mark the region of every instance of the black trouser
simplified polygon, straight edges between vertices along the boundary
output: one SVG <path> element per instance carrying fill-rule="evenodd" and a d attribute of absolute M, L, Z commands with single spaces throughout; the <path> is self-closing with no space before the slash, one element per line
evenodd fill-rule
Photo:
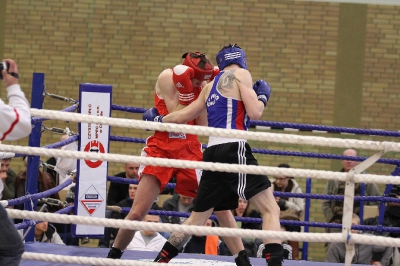
<path fill-rule="evenodd" d="M 18 266 L 22 255 L 24 251 L 24 246 L 21 237 L 15 228 L 14 223 L 10 220 L 4 207 L 0 203 L 0 265 L 14 266 Z"/>

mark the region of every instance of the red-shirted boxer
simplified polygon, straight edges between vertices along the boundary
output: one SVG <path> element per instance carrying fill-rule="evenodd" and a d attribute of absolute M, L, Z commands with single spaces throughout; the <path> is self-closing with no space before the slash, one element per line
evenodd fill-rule
<path fill-rule="evenodd" d="M 178 65 L 171 69 L 166 69 L 159 75 L 155 88 L 155 104 L 157 111 L 161 114 L 167 114 L 184 108 L 197 98 L 202 88 L 206 85 L 207 81 L 212 79 L 220 71 L 214 67 L 206 56 L 198 51 L 193 53 L 185 53 L 182 57 L 184 59 L 181 65 Z M 195 197 L 198 187 L 198 181 L 200 177 L 200 171 L 192 169 L 183 169 L 163 167 L 147 165 L 141 165 L 139 172 L 140 180 L 134 203 L 131 210 L 125 219 L 141 221 L 148 212 L 154 201 L 172 177 L 176 177 L 176 186 L 175 191 L 180 194 L 191 197 Z M 201 145 L 196 135 L 192 135 L 176 132 L 172 133 L 156 131 L 153 136 L 149 137 L 146 142 L 146 146 L 142 152 L 142 156 L 161 158 L 179 159 L 201 161 L 202 159 L 202 152 Z M 135 231 L 123 229 L 120 229 L 113 247 L 108 254 L 108 258 L 120 258 L 123 251 L 133 238 Z M 197 118 L 187 124 L 207 125 L 207 120 L 206 111 Z"/>

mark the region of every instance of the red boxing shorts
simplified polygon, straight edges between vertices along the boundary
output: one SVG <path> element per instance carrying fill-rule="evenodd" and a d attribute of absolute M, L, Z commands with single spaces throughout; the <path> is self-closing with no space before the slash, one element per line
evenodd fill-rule
<path fill-rule="evenodd" d="M 142 151 L 141 156 L 157 158 L 162 158 L 197 161 L 202 161 L 202 149 L 201 144 L 198 140 L 197 136 L 183 133 L 163 132 L 156 131 L 154 135 L 150 137 L 146 140 L 146 146 Z M 175 192 L 189 197 L 196 197 L 202 170 L 198 169 L 192 169 L 174 168 L 161 166 L 141 165 L 139 171 L 139 176 L 146 174 L 155 176 L 161 183 L 160 192 L 164 190 L 165 187 L 173 176 L 176 178 L 176 185 Z"/>

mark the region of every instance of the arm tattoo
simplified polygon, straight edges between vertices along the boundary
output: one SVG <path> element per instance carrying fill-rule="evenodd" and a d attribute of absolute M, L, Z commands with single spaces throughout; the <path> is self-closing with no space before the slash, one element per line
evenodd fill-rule
<path fill-rule="evenodd" d="M 233 83 L 235 80 L 239 82 L 241 81 L 235 77 L 235 73 L 234 73 L 236 69 L 231 69 L 227 71 L 221 76 L 221 77 L 217 85 L 217 89 L 221 92 L 227 91 L 233 87 Z"/>
<path fill-rule="evenodd" d="M 174 232 L 169 238 L 168 240 L 170 243 L 171 244 L 179 250 L 181 250 L 186 243 L 190 240 L 191 236 L 191 235 L 183 233 L 178 232 Z"/>

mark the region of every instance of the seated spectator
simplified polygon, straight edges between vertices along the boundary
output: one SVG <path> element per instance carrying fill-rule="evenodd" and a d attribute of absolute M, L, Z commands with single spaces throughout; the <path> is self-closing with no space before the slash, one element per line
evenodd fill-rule
<path fill-rule="evenodd" d="M 167 240 L 159 233 L 155 231 L 149 230 L 141 230 L 136 232 L 131 242 L 127 246 L 126 250 L 131 250 L 152 251 L 160 251 Z M 143 220 L 143 221 L 147 222 L 160 223 L 160 216 L 156 215 L 151 215 L 147 214 Z M 157 209 L 159 208 L 157 204 Z"/>
<path fill-rule="evenodd" d="M 392 247 L 388 247 L 375 245 L 361 244 L 355 244 L 355 254 L 352 260 L 351 264 L 371 264 L 373 253 L 382 253 L 381 260 L 373 263 L 373 265 L 388 266 L 392 255 Z M 334 242 L 330 244 L 326 255 L 325 262 L 342 263 L 346 262 L 345 261 L 346 247 L 345 243 L 341 242 Z M 353 214 L 352 221 L 352 225 L 360 225 L 360 219 L 357 214 Z M 360 233 L 356 230 L 350 230 L 354 234 Z"/>
<path fill-rule="evenodd" d="M 260 213 L 256 210 L 251 208 L 248 201 L 242 200 L 244 199 L 239 198 L 238 203 L 238 207 L 234 210 L 232 210 L 233 215 L 239 217 L 260 218 L 261 218 Z M 247 229 L 252 229 L 261 230 L 261 223 L 257 223 L 245 222 L 237 221 L 238 228 Z"/>
<path fill-rule="evenodd" d="M 110 242 L 111 238 L 116 236 L 118 232 L 118 228 L 105 227 L 104 232 L 104 237 L 99 240 L 99 242 L 98 247 L 105 248 L 109 248 L 110 246 Z M 128 197 L 127 197 L 116 204 L 115 205 L 115 206 L 126 207 L 131 207 L 136 194 L 138 185 L 134 184 L 127 184 L 128 186 Z M 125 218 L 127 214 L 122 213 L 114 212 L 110 210 L 106 210 L 106 218 L 123 219 Z"/>
<path fill-rule="evenodd" d="M 194 253 L 199 254 L 220 255 L 227 255 L 227 249 L 224 242 L 223 243 L 217 235 L 198 235 L 194 234 L 188 242 L 183 248 L 182 253 Z M 204 226 L 212 227 L 216 224 L 210 219 L 208 219 Z"/>
<path fill-rule="evenodd" d="M 50 174 L 54 182 L 57 183 L 57 175 L 58 175 L 57 171 L 54 170 L 46 167 L 43 172 L 46 172 Z M 55 166 L 57 162 L 57 158 L 55 157 L 50 157 L 47 161 L 46 159 L 46 164 L 50 165 Z"/>
<path fill-rule="evenodd" d="M 178 194 L 174 194 L 173 197 L 170 198 L 165 201 L 162 209 L 165 211 L 186 212 L 185 213 L 191 212 L 193 207 L 194 207 L 194 198 Z M 182 224 L 187 218 L 183 217 L 171 216 L 162 216 L 161 218 L 163 223 Z"/>
<path fill-rule="evenodd" d="M 382 226 L 395 227 L 400 227 L 400 203 L 388 202 L 386 206 L 385 211 L 383 222 Z M 400 185 L 393 185 L 388 197 L 400 198 Z M 363 225 L 371 225 L 375 226 L 379 224 L 379 216 L 368 218 L 363 220 Z M 395 232 L 378 232 L 370 232 L 369 233 L 377 235 L 377 234 L 397 238 L 400 236 L 400 234 Z M 382 255 L 379 253 L 374 253 L 373 258 L 374 261 L 379 261 Z M 396 248 L 393 249 L 394 253 L 400 251 Z M 400 264 L 392 264 L 395 265 L 400 265 Z"/>
<path fill-rule="evenodd" d="M 276 200 L 281 211 L 280 214 L 280 220 L 300 220 L 303 214 L 305 206 L 305 202 L 303 198 L 289 197 L 276 197 Z M 294 179 L 293 177 L 285 176 L 276 176 L 272 181 L 272 187 L 273 191 L 285 192 L 296 193 L 302 193 L 302 190 L 299 185 Z M 299 241 L 288 241 L 288 244 L 292 247 L 293 257 L 294 261 L 299 259 Z M 291 232 L 301 232 L 301 226 L 290 225 L 286 225 L 284 230 Z M 283 168 L 290 168 L 290 165 L 286 164 L 279 164 L 278 167 Z"/>
<path fill-rule="evenodd" d="M 326 219 L 326 222 L 333 223 L 342 223 L 343 209 L 343 201 L 339 201 L 329 199 L 325 200 L 322 200 L 322 210 Z M 380 196 L 379 189 L 375 183 L 356 183 L 355 186 L 354 196 L 360 196 L 363 189 L 365 190 L 364 196 Z M 329 180 L 326 185 L 323 194 L 330 195 L 344 195 L 345 185 L 344 181 L 333 180 Z M 348 172 L 359 163 L 356 161 L 346 160 L 342 160 L 342 167 L 341 172 Z M 343 152 L 343 156 L 357 156 L 357 152 L 352 149 L 348 149 Z M 353 208 L 353 212 L 358 215 L 360 208 L 360 202 L 355 200 Z M 364 203 L 367 205 L 379 205 L 379 202 L 375 201 L 368 201 Z M 341 232 L 341 229 L 337 230 L 329 228 L 326 229 L 327 232 Z"/>
<path fill-rule="evenodd" d="M 10 168 L 11 160 L 13 159 L 9 158 L 1 159 L 0 177 L 2 181 L 4 188 L 3 186 L 2 196 L 1 200 L 8 200 L 16 198 L 15 193 L 16 180 L 17 176 L 16 173 Z"/>
<path fill-rule="evenodd" d="M 110 182 L 110 184 L 107 197 L 107 205 L 115 206 L 116 205 L 121 201 L 126 199 L 127 198 L 129 193 L 128 192 L 129 184 L 113 182 Z M 123 167 L 125 171 L 119 173 L 115 175 L 116 177 L 132 179 L 138 179 L 138 176 L 139 164 L 133 163 L 125 163 Z"/>
<path fill-rule="evenodd" d="M 395 227 L 400 227 L 400 203 L 390 202 L 388 202 L 385 209 L 385 213 L 383 223 L 384 226 Z M 389 197 L 400 198 L 400 185 L 394 185 L 391 190 L 389 194 Z M 373 217 L 365 219 L 364 218 L 363 224 L 366 225 L 378 225 L 379 221 L 379 216 L 375 216 L 377 217 Z M 399 237 L 399 233 L 387 233 L 386 232 L 387 236 L 394 237 Z"/>
<path fill-rule="evenodd" d="M 65 245 L 58 233 L 55 227 L 47 222 L 46 220 L 35 225 L 35 242 L 41 242 L 58 244 Z"/>
<path fill-rule="evenodd" d="M 137 191 L 138 185 L 136 184 L 128 184 L 128 196 L 124 199 L 117 203 L 116 206 L 123 207 L 132 207 L 135 196 Z M 127 214 L 126 213 L 112 212 L 112 213 L 111 217 L 115 219 L 123 219 L 125 218 Z"/>
<path fill-rule="evenodd" d="M 56 186 L 51 176 L 47 172 L 43 172 L 39 170 L 38 175 L 37 192 L 41 192 L 46 191 L 55 187 Z M 18 173 L 16 180 L 16 197 L 21 197 L 26 195 L 26 177 L 27 172 L 26 170 L 28 157 L 23 157 L 24 164 L 25 166 L 25 170 Z M 50 194 L 50 198 L 58 199 L 59 200 L 60 198 L 58 193 L 56 193 L 51 195 Z M 49 206 L 49 211 L 52 212 L 59 210 L 57 209 L 59 208 L 55 207 Z M 17 209 L 22 209 L 24 208 L 23 204 L 22 204 L 14 206 Z"/>
<path fill-rule="evenodd" d="M 343 205 L 344 201 L 342 200 L 337 201 L 332 199 L 321 199 L 322 205 L 322 210 L 327 223 L 335 223 L 342 224 L 343 209 Z M 354 190 L 354 196 L 380 196 L 379 189 L 375 183 L 355 183 Z M 328 195 L 343 196 L 345 191 L 346 183 L 343 181 L 333 180 L 329 180 L 326 184 L 323 194 Z M 341 160 L 342 166 L 341 172 L 349 172 L 353 168 L 357 166 L 358 162 L 347 159 Z M 343 156 L 347 156 L 352 157 L 357 156 L 357 152 L 353 149 L 348 149 L 343 152 Z M 353 208 L 353 213 L 359 215 L 360 211 L 360 201 L 354 201 Z M 332 232 L 339 232 L 343 231 L 339 228 L 325 228 L 325 232 L 329 233 Z M 379 201 L 364 201 L 364 205 L 379 205 Z M 328 241 L 324 246 L 328 247 L 330 243 Z M 360 195 L 362 191 L 364 191 L 364 195 Z"/>
<path fill-rule="evenodd" d="M 49 221 L 44 221 L 37 223 L 35 226 L 34 238 L 34 242 L 54 243 L 55 244 L 65 245 L 61 238 L 57 232 L 56 228 L 52 225 L 47 222 Z M 22 230 L 18 230 L 22 238 L 23 238 L 23 230 L 21 229 Z M 44 212 L 47 212 L 47 209 L 45 209 Z"/>
<path fill-rule="evenodd" d="M 116 206 L 123 207 L 127 207 L 131 208 L 136 194 L 138 185 L 134 184 L 128 184 L 129 189 L 128 193 L 128 197 L 125 199 L 116 204 Z M 118 228 L 112 228 L 106 227 L 104 233 L 104 238 L 99 241 L 99 247 L 104 247 L 108 248 L 110 244 L 110 239 L 114 236 L 115 238 L 118 232 Z M 127 213 L 122 213 L 111 211 L 111 216 L 107 218 L 120 219 L 125 219 Z M 158 210 L 159 208 L 157 204 L 153 202 L 151 209 L 155 209 Z"/>

